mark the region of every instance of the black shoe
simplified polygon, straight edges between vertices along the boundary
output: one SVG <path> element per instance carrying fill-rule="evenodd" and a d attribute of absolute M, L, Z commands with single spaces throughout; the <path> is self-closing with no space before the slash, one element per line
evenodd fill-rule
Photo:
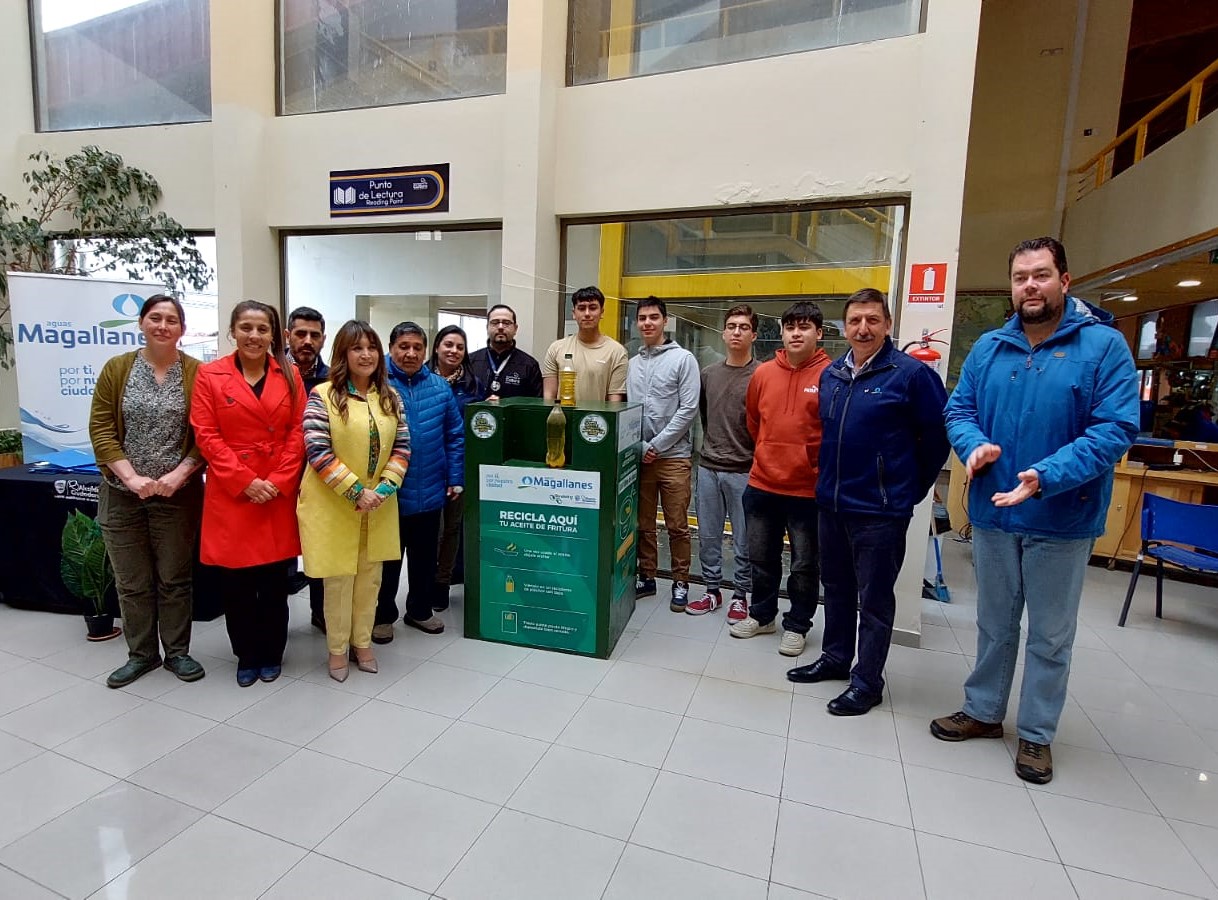
<path fill-rule="evenodd" d="M 816 683 L 829 680 L 849 680 L 849 668 L 839 666 L 823 655 L 812 663 L 790 669 L 786 674 L 788 680 L 795 683 Z"/>
<path fill-rule="evenodd" d="M 164 668 L 170 671 L 180 680 L 187 682 L 197 681 L 205 676 L 205 671 L 202 665 L 188 655 L 184 654 L 179 656 L 169 658 L 164 661 Z"/>
<path fill-rule="evenodd" d="M 831 714 L 839 716 L 852 716 L 863 715 L 882 702 L 882 695 L 868 693 L 859 688 L 851 686 L 839 696 L 828 703 L 827 708 Z"/>
<path fill-rule="evenodd" d="M 655 595 L 657 591 L 655 578 L 645 578 L 639 577 L 636 581 L 636 598 L 646 597 Z"/>
<path fill-rule="evenodd" d="M 301 591 L 309 585 L 309 577 L 302 572 L 298 572 L 288 578 L 288 592 L 290 596 Z"/>
<path fill-rule="evenodd" d="M 438 612 L 447 610 L 450 605 L 450 585 L 437 583 L 434 587 L 433 598 L 431 604 L 432 611 Z"/>
<path fill-rule="evenodd" d="M 258 672 L 258 676 L 261 681 L 268 683 L 275 681 L 282 674 L 282 665 L 269 666 L 261 667 Z"/>
<path fill-rule="evenodd" d="M 107 686 L 111 688 L 125 687 L 161 665 L 161 661 L 159 657 L 149 660 L 131 658 L 122 666 L 107 677 Z"/>
<path fill-rule="evenodd" d="M 313 614 L 311 617 L 311 622 L 312 626 L 323 634 L 326 634 L 326 624 L 323 616 Z"/>

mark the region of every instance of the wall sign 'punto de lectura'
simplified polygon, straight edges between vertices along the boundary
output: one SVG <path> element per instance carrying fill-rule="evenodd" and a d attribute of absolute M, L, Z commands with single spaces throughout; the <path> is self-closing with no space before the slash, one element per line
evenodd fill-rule
<path fill-rule="evenodd" d="M 331 171 L 329 179 L 329 206 L 331 218 L 378 215 L 394 215 L 449 211 L 449 163 L 439 164 L 402 167 L 383 167 L 371 169 Z"/>

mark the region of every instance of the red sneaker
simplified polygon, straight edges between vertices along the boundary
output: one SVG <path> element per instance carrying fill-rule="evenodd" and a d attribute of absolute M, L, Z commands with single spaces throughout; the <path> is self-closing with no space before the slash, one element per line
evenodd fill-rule
<path fill-rule="evenodd" d="M 705 592 L 699 599 L 687 603 L 685 612 L 690 615 L 702 615 L 716 610 L 722 606 L 722 597 L 718 590 Z"/>
<path fill-rule="evenodd" d="M 735 623 L 743 621 L 748 617 L 748 605 L 745 596 L 741 595 L 733 595 L 726 618 L 729 623 Z"/>

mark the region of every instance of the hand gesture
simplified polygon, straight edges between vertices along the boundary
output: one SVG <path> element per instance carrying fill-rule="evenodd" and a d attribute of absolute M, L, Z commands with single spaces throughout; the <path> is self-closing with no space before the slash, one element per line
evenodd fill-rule
<path fill-rule="evenodd" d="M 278 495 L 278 489 L 269 481 L 256 477 L 244 491 L 245 495 L 255 504 L 262 504 L 268 502 L 273 499 Z"/>
<path fill-rule="evenodd" d="M 376 509 L 381 505 L 383 498 L 373 490 L 364 489 L 361 493 L 356 503 L 356 509 L 361 512 L 368 512 Z"/>
<path fill-rule="evenodd" d="M 126 487 L 134 494 L 142 500 L 155 496 L 159 493 L 157 481 L 138 474 L 134 474 L 125 483 Z"/>
<path fill-rule="evenodd" d="M 1017 505 L 1034 496 L 1040 491 L 1039 476 L 1037 470 L 1029 469 L 1018 473 L 1019 485 L 1011 491 L 1005 492 L 998 492 L 992 495 L 991 500 L 996 507 L 1008 507 Z"/>
<path fill-rule="evenodd" d="M 186 473 L 182 473 L 175 469 L 157 479 L 156 484 L 157 489 L 156 493 L 161 496 L 166 497 L 171 497 L 185 482 L 188 476 Z"/>
<path fill-rule="evenodd" d="M 987 443 L 976 448 L 969 456 L 965 464 L 967 476 L 971 479 L 976 477 L 980 470 L 996 461 L 1002 453 L 1001 447 L 997 444 Z"/>

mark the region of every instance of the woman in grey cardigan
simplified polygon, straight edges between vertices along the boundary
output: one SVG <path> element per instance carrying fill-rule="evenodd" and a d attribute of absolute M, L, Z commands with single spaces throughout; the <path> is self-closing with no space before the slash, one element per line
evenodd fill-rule
<path fill-rule="evenodd" d="M 178 299 L 158 293 L 144 303 L 138 319 L 145 346 L 109 359 L 97 379 L 91 409 L 89 434 L 103 479 L 100 489 L 98 519 L 113 567 L 130 659 L 106 679 L 110 688 L 124 687 L 162 664 L 160 646 L 164 646 L 164 666 L 185 682 L 203 678 L 203 667 L 188 655 L 192 606 L 193 551 L 201 513 L 200 457 L 189 422 L 190 397 L 200 362 L 176 347 L 184 332 L 184 311 Z"/>

